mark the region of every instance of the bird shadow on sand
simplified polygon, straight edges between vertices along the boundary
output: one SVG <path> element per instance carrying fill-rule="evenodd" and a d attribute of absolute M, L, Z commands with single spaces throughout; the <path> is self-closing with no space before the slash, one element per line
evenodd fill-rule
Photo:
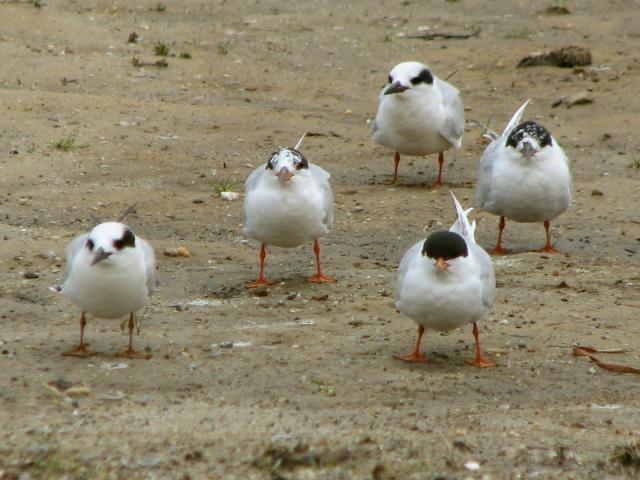
<path fill-rule="evenodd" d="M 379 185 L 391 188 L 417 188 L 431 190 L 436 190 L 440 189 L 447 192 L 451 189 L 468 188 L 473 187 L 473 182 L 466 181 L 456 182 L 445 181 L 443 185 L 434 185 L 435 179 L 430 177 L 426 180 L 413 177 L 409 178 L 399 176 L 395 183 L 391 182 L 392 177 L 391 175 L 383 177 L 374 177 L 368 180 L 368 185 Z"/>

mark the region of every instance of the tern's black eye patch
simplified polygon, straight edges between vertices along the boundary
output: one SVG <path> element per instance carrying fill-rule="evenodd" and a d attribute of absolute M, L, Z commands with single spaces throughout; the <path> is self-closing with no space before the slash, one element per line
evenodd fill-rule
<path fill-rule="evenodd" d="M 301 153 L 294 149 L 291 149 L 294 158 L 293 162 L 295 167 L 297 170 L 304 169 L 308 169 L 308 162 L 304 156 Z"/>
<path fill-rule="evenodd" d="M 278 150 L 272 154 L 271 155 L 267 163 L 266 168 L 266 169 L 273 170 L 275 167 L 275 160 L 280 150 Z"/>
<path fill-rule="evenodd" d="M 519 142 L 526 136 L 528 136 L 536 140 L 541 148 L 546 146 L 551 145 L 551 138 L 550 134 L 546 129 L 546 128 L 534 121 L 526 121 L 517 126 L 510 134 L 505 145 L 516 148 Z"/>
<path fill-rule="evenodd" d="M 411 79 L 411 84 L 416 85 L 420 83 L 423 83 L 431 85 L 433 82 L 433 77 L 431 73 L 428 69 L 423 69 L 418 76 L 415 77 Z"/>
<path fill-rule="evenodd" d="M 389 84 L 393 83 L 393 79 L 391 75 L 389 75 L 388 78 L 388 82 Z"/>
<path fill-rule="evenodd" d="M 86 243 L 86 246 L 89 251 L 93 251 L 94 247 L 94 242 L 90 239 L 88 239 Z"/>
<path fill-rule="evenodd" d="M 448 231 L 439 231 L 432 234 L 425 240 L 422 251 L 422 254 L 434 259 L 442 258 L 445 260 L 449 260 L 457 258 L 461 256 L 466 257 L 468 253 L 467 245 L 464 239 L 456 233 Z"/>
<path fill-rule="evenodd" d="M 135 247 L 135 235 L 129 229 L 125 229 L 122 238 L 113 242 L 114 247 L 118 250 L 121 250 L 126 247 Z"/>

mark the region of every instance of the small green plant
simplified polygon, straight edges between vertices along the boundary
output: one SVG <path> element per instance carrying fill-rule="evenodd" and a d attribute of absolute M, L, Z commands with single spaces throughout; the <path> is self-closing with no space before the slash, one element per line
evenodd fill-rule
<path fill-rule="evenodd" d="M 164 3 L 158 2 L 155 9 L 157 12 L 165 12 L 167 7 L 166 6 Z"/>
<path fill-rule="evenodd" d="M 187 59 L 191 59 L 192 57 L 191 53 L 187 52 L 181 52 L 179 56 L 180 58 Z"/>
<path fill-rule="evenodd" d="M 507 40 L 529 40 L 531 35 L 531 32 L 525 31 L 520 31 L 518 32 L 513 32 L 505 34 L 503 38 Z"/>
<path fill-rule="evenodd" d="M 225 41 L 226 42 L 219 42 L 217 45 L 217 53 L 221 55 L 227 55 L 229 52 L 229 42 Z"/>
<path fill-rule="evenodd" d="M 169 46 L 163 41 L 158 41 L 158 42 L 154 44 L 154 51 L 155 55 L 162 56 L 168 56 L 169 54 Z"/>
<path fill-rule="evenodd" d="M 640 446 L 634 439 L 630 444 L 622 446 L 618 446 L 614 452 L 612 460 L 617 463 L 620 463 L 623 467 L 631 468 L 637 471 L 640 471 Z"/>
<path fill-rule="evenodd" d="M 552 0 L 550 6 L 545 10 L 547 14 L 556 15 L 565 15 L 570 14 L 570 10 L 568 9 L 566 0 Z"/>
<path fill-rule="evenodd" d="M 238 187 L 238 183 L 236 180 L 229 178 L 223 179 L 215 183 L 213 187 L 214 191 L 218 194 L 222 192 L 232 192 L 237 191 Z"/>
<path fill-rule="evenodd" d="M 56 142 L 53 143 L 53 145 L 56 149 L 64 151 L 69 151 L 73 149 L 73 148 L 77 148 L 77 145 L 75 145 L 75 138 L 72 136 L 69 137 L 61 139 Z"/>
<path fill-rule="evenodd" d="M 630 168 L 636 170 L 640 169 L 640 158 L 638 157 L 632 157 L 632 158 L 628 166 Z"/>

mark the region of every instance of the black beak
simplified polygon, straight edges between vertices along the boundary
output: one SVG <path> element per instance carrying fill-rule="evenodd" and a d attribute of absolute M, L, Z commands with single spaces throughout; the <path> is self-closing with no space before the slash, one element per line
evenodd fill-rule
<path fill-rule="evenodd" d="M 385 89 L 384 94 L 385 95 L 400 93 L 401 93 L 409 89 L 409 87 L 403 86 L 399 81 L 395 81 L 397 82 L 394 82 Z"/>
<path fill-rule="evenodd" d="M 528 142 L 524 142 L 522 146 L 522 152 L 525 157 L 529 159 L 533 157 L 537 152 L 537 150 Z"/>
<path fill-rule="evenodd" d="M 93 266 L 109 257 L 112 253 L 110 252 L 105 252 L 103 248 L 99 247 L 96 251 L 92 260 L 91 265 Z"/>

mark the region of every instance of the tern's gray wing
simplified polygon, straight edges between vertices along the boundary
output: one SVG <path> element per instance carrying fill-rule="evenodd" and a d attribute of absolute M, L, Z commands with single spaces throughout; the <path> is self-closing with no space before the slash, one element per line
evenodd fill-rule
<path fill-rule="evenodd" d="M 443 108 L 445 115 L 445 121 L 443 127 L 439 133 L 448 141 L 457 148 L 461 148 L 461 141 L 465 124 L 463 104 L 457 89 L 447 82 L 436 78 L 438 88 L 442 94 Z"/>
<path fill-rule="evenodd" d="M 495 297 L 495 275 L 492 263 L 491 258 L 484 249 L 476 244 L 468 244 L 474 258 L 476 258 L 480 267 L 480 276 L 483 286 L 482 301 L 485 308 L 490 309 L 493 305 Z"/>
<path fill-rule="evenodd" d="M 323 192 L 325 216 L 323 220 L 324 224 L 328 227 L 332 227 L 333 220 L 334 206 L 332 189 L 330 183 L 330 174 L 321 167 L 314 164 L 309 164 L 309 169 L 316 182 Z"/>
<path fill-rule="evenodd" d="M 86 233 L 78 236 L 73 239 L 68 245 L 66 249 L 66 265 L 65 280 L 67 279 L 70 273 L 74 258 L 83 247 L 90 233 Z"/>
<path fill-rule="evenodd" d="M 396 292 L 396 297 L 399 293 L 399 288 L 402 283 L 411 263 L 421 250 L 424 244 L 425 240 L 423 239 L 416 243 L 406 251 L 401 260 L 398 271 L 397 285 Z"/>
<path fill-rule="evenodd" d="M 482 208 L 486 208 L 487 202 L 492 202 L 491 198 L 493 171 L 494 165 L 499 155 L 501 155 L 506 139 L 505 137 L 500 137 L 487 146 L 481 157 L 479 164 L 478 176 L 476 188 L 478 202 Z"/>
<path fill-rule="evenodd" d="M 265 174 L 266 170 L 265 166 L 261 166 L 255 169 L 254 169 L 245 182 L 245 196 L 249 192 L 255 188 L 261 177 L 261 176 Z"/>
<path fill-rule="evenodd" d="M 155 256 L 153 247 L 149 243 L 143 239 L 137 236 L 137 245 L 143 253 L 145 266 L 146 280 L 147 292 L 150 296 L 155 287 Z"/>

